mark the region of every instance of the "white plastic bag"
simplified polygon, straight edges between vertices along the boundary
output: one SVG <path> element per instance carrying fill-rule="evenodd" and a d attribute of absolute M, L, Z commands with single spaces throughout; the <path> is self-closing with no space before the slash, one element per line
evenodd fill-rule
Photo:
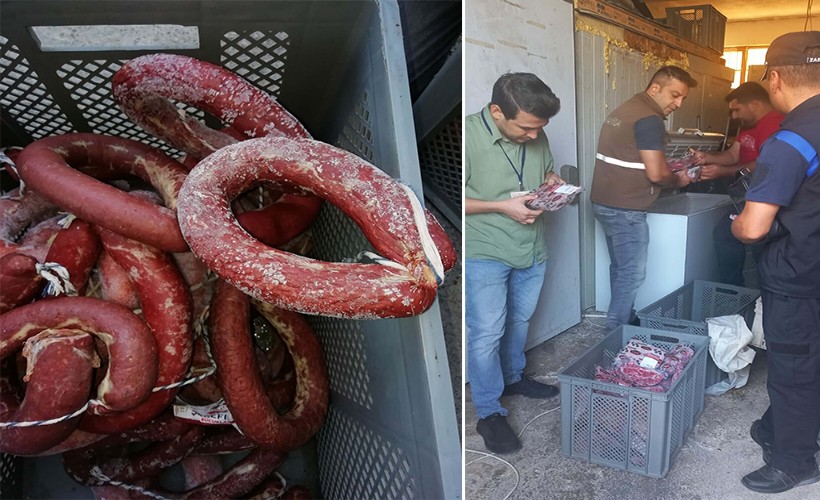
<path fill-rule="evenodd" d="M 755 347 L 766 349 L 766 346 L 763 328 L 763 314 L 762 297 L 759 297 L 755 304 L 755 314 L 752 327 L 752 332 L 753 336 L 750 344 Z"/>
<path fill-rule="evenodd" d="M 749 347 L 753 336 L 741 315 L 730 315 L 706 319 L 710 339 L 709 352 L 717 367 L 721 370 L 728 373 L 728 379 L 706 388 L 706 395 L 720 395 L 733 388 L 743 387 L 748 381 L 750 366 L 755 356 L 755 351 Z"/>

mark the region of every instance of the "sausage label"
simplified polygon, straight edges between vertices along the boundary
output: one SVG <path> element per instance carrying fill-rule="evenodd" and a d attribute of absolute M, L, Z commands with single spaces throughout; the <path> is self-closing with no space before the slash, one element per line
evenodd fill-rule
<path fill-rule="evenodd" d="M 205 425 L 229 425 L 234 422 L 233 418 L 224 400 L 220 400 L 209 405 L 201 406 L 181 405 L 175 404 L 173 407 L 175 417 Z"/>

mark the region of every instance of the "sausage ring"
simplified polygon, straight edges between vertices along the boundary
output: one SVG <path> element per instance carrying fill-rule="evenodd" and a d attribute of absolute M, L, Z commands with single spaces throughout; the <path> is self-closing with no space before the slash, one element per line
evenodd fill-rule
<path fill-rule="evenodd" d="M 260 137 L 268 135 L 283 135 L 296 138 L 310 138 L 309 132 L 291 114 L 269 95 L 233 73 L 219 66 L 186 56 L 171 54 L 151 54 L 134 58 L 123 65 L 112 78 L 112 91 L 114 98 L 132 120 L 149 132 L 167 141 L 177 148 L 199 159 L 235 141 L 229 134 L 210 129 L 195 119 L 180 116 L 180 112 L 168 99 L 173 99 L 187 103 L 209 112 L 246 137 Z"/>
<path fill-rule="evenodd" d="M 200 160 L 217 150 L 245 138 L 279 135 L 295 138 L 311 138 L 299 121 L 269 95 L 235 74 L 219 66 L 186 56 L 171 54 L 152 54 L 131 59 L 112 78 L 112 94 L 128 116 L 141 127 L 186 153 L 186 161 Z M 238 217 L 241 225 L 257 238 L 271 246 L 278 246 L 286 243 L 305 230 L 318 215 L 322 200 L 306 194 L 283 193 L 265 209 L 243 213 Z M 213 130 L 197 120 L 184 115 L 170 102 L 169 97 L 207 111 L 229 125 L 221 131 Z"/>
<path fill-rule="evenodd" d="M 63 421 L 42 425 L 0 429 L 0 452 L 27 455 L 42 452 L 59 443 L 69 436 L 77 425 L 78 417 L 67 419 L 60 418 L 80 410 L 87 403 L 95 366 L 99 366 L 99 359 L 94 349 L 93 337 L 85 332 L 69 329 L 55 329 L 43 331 L 26 342 L 22 353 L 28 360 L 25 379 L 28 383 L 23 401 L 18 404 L 11 377 L 5 372 L 0 380 L 0 421 L 31 422 L 59 419 Z"/>
<path fill-rule="evenodd" d="M 317 432 L 322 423 L 327 408 L 329 390 L 327 373 L 320 344 L 308 322 L 298 313 L 283 310 L 264 303 L 255 303 L 257 310 L 274 326 L 289 349 L 297 370 L 297 384 L 295 400 L 292 409 L 281 418 L 269 398 L 259 375 L 249 328 L 249 297 L 222 280 L 217 285 L 209 318 L 212 349 L 220 387 L 236 424 L 245 436 L 260 445 L 286 452 L 299 447 Z"/>
<path fill-rule="evenodd" d="M 151 330 L 158 346 L 158 368 L 156 384 L 162 386 L 176 383 L 183 379 L 189 368 L 193 346 L 193 338 L 191 324 L 191 300 L 187 285 L 172 258 L 165 253 L 149 246 L 126 238 L 103 228 L 98 228 L 106 252 L 123 268 L 127 270 L 138 292 L 144 320 Z M 122 432 L 148 422 L 161 412 L 174 398 L 177 392 L 176 387 L 155 392 L 139 406 L 111 415 L 86 414 L 80 423 L 81 430 L 98 433 Z"/>
<path fill-rule="evenodd" d="M 27 339 L 46 329 L 55 328 L 78 329 L 91 334 L 104 343 L 108 352 L 108 368 L 104 378 L 99 384 L 97 392 L 97 402 L 88 411 L 102 413 L 126 410 L 138 405 L 150 395 L 157 378 L 157 345 L 147 325 L 129 310 L 119 305 L 98 299 L 83 297 L 61 297 L 46 301 L 40 301 L 22 306 L 0 316 L 0 360 L 19 350 Z M 62 380 L 54 380 L 55 388 L 61 384 Z"/>
<path fill-rule="evenodd" d="M 174 212 L 177 194 L 187 173 L 182 165 L 151 147 L 128 139 L 85 133 L 78 133 L 44 138 L 32 143 L 20 153 L 17 164 L 19 173 L 28 186 L 44 198 L 65 210 L 88 222 L 96 224 L 128 237 L 166 251 L 183 252 L 188 249 L 180 233 Z M 92 167 L 83 170 L 99 177 L 135 175 L 152 184 L 166 203 L 164 207 L 121 191 L 69 166 Z"/>
<path fill-rule="evenodd" d="M 427 230 L 423 210 L 414 208 L 412 193 L 379 169 L 350 153 L 318 141 L 266 137 L 246 141 L 223 148 L 202 161 L 191 171 L 182 188 L 177 206 L 180 228 L 192 251 L 222 278 L 256 299 L 287 309 L 305 313 L 352 318 L 404 317 L 418 314 L 429 308 L 435 298 L 437 283 L 444 273 L 435 242 L 424 234 Z M 301 187 L 334 204 L 357 223 L 377 252 L 385 257 L 384 264 L 359 264 L 322 262 L 273 249 L 255 240 L 239 226 L 230 209 L 230 199 L 259 183 Z M 439 245 L 452 245 L 447 240 Z"/>

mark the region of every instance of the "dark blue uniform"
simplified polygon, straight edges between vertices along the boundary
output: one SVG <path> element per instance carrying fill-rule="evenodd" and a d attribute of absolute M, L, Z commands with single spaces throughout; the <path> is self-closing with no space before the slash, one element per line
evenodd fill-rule
<path fill-rule="evenodd" d="M 806 177 L 810 165 L 793 147 L 781 141 L 770 139 L 763 145 L 746 199 L 779 205 L 777 219 L 786 234 L 766 243 L 758 263 L 763 301 L 763 324 L 767 346 L 769 407 L 762 418 L 759 433 L 763 440 L 774 444 L 771 466 L 786 472 L 797 474 L 807 472 L 817 466 L 814 455 L 818 451 L 817 438 L 820 428 L 820 171 Z M 820 152 L 820 96 L 814 96 L 793 109 L 783 121 L 781 127 L 799 134 Z"/>

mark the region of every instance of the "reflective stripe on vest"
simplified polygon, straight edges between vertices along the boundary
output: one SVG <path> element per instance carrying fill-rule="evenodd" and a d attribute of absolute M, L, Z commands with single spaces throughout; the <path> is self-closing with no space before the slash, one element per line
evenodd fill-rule
<path fill-rule="evenodd" d="M 645 170 L 645 164 L 638 162 L 628 162 L 614 158 L 608 157 L 600 153 L 596 153 L 596 159 L 603 161 L 603 162 L 622 167 L 636 169 L 640 169 Z"/>

